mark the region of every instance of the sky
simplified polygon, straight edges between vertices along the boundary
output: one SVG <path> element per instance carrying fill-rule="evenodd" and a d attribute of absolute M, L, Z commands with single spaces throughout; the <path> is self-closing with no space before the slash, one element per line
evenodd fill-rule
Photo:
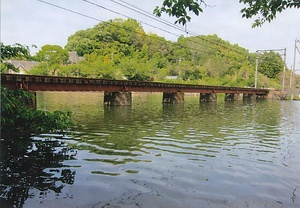
<path fill-rule="evenodd" d="M 147 33 L 155 33 L 166 38 L 168 40 L 176 41 L 180 35 L 189 36 L 192 34 L 203 35 L 216 34 L 221 38 L 233 44 L 237 44 L 242 47 L 248 49 L 251 53 L 260 50 L 287 49 L 287 66 L 291 68 L 294 58 L 294 45 L 296 39 L 300 40 L 300 9 L 288 9 L 277 15 L 277 18 L 270 23 L 265 23 L 262 27 L 256 28 L 252 28 L 253 19 L 248 19 L 242 18 L 240 11 L 244 6 L 237 0 L 206 0 L 207 6 L 202 5 L 204 12 L 197 16 L 191 14 L 192 20 L 187 25 L 186 29 L 189 33 L 184 32 L 185 28 L 177 29 L 162 23 L 154 19 L 127 8 L 129 4 L 135 6 L 135 10 L 140 9 L 149 13 L 153 13 L 154 8 L 162 4 L 163 0 L 42 0 L 43 2 L 36 0 L 1 0 L 1 41 L 6 45 L 10 45 L 16 43 L 24 44 L 30 46 L 35 44 L 38 48 L 30 48 L 33 53 L 40 49 L 45 44 L 59 45 L 63 47 L 66 45 L 69 36 L 80 30 L 91 28 L 100 22 L 116 18 L 121 18 L 126 19 L 129 17 L 133 18 L 140 22 Z M 175 19 L 163 14 L 162 19 L 174 24 Z M 297 52 L 296 61 L 296 69 L 300 69 L 300 54 Z M 300 42 L 296 44 L 300 49 Z M 46 4 L 45 1 L 53 5 Z"/>

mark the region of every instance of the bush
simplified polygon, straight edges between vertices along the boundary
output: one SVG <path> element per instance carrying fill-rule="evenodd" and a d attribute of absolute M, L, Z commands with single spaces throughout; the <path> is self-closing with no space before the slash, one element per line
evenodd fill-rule
<path fill-rule="evenodd" d="M 29 92 L 22 90 L 9 90 L 6 88 L 1 86 L 1 138 L 4 138 L 16 136 L 29 136 L 30 134 L 48 132 L 52 130 L 60 130 L 62 131 L 67 129 L 73 124 L 70 112 L 62 112 L 58 111 L 52 112 L 47 112 L 34 109 L 28 106 L 28 101 L 32 98 L 33 94 Z"/>

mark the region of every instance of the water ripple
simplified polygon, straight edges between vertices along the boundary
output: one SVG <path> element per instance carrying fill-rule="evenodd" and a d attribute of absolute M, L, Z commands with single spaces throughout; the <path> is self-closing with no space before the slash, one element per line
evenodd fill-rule
<path fill-rule="evenodd" d="M 76 175 L 74 186 L 68 186 L 67 193 L 79 199 L 83 197 L 90 200 L 89 205 L 83 203 L 85 207 L 215 207 L 300 207 L 300 197 L 298 198 L 300 187 L 300 158 L 299 154 L 300 144 L 300 103 L 290 102 L 269 102 L 265 101 L 249 102 L 223 102 L 198 104 L 198 97 L 186 97 L 185 105 L 161 106 L 161 96 L 157 94 L 135 95 L 139 102 L 129 107 L 99 107 L 100 98 L 86 99 L 86 105 L 82 104 L 83 100 L 76 98 L 80 104 L 68 103 L 68 107 L 73 104 L 75 117 L 79 124 L 70 131 L 71 137 L 65 137 L 58 135 L 43 135 L 39 138 L 43 141 L 52 140 L 60 141 L 53 152 L 58 153 L 68 146 L 77 150 L 72 159 L 64 161 L 63 167 L 70 167 Z M 62 173 L 62 168 L 46 168 L 46 173 L 56 178 Z M 39 141 L 35 141 L 27 155 L 31 154 L 39 148 Z M 86 114 L 77 112 L 84 107 Z M 38 196 L 34 197 L 30 201 L 38 200 Z M 44 183 L 51 184 L 49 180 Z M 58 197 L 53 194 L 53 198 Z"/>

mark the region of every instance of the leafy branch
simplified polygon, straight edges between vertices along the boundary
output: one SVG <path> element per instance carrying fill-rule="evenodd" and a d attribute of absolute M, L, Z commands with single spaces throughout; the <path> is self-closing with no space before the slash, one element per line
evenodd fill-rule
<path fill-rule="evenodd" d="M 160 17 L 162 13 L 166 13 L 170 16 L 174 16 L 178 19 L 175 21 L 175 25 L 177 23 L 184 25 L 191 20 L 191 18 L 188 13 L 187 11 L 191 11 L 192 12 L 198 16 L 203 10 L 201 7 L 201 3 L 206 5 L 205 1 L 201 0 L 164 0 L 162 6 L 160 7 L 157 6 L 154 10 L 154 14 Z"/>
<path fill-rule="evenodd" d="M 240 0 L 240 3 L 244 3 L 248 6 L 246 7 L 241 10 L 242 16 L 244 18 L 251 18 L 258 15 L 259 17 L 255 19 L 253 24 L 252 27 L 256 27 L 261 26 L 266 22 L 270 22 L 275 19 L 277 14 L 289 8 L 299 8 L 300 6 L 300 1 L 298 0 L 269 0 L 265 1 L 259 0 L 260 1 L 248 0 Z"/>
<path fill-rule="evenodd" d="M 254 20 L 253 27 L 261 26 L 266 22 L 270 22 L 276 18 L 277 14 L 289 8 L 300 8 L 300 0 L 239 0 L 240 3 L 244 3 L 246 6 L 241 11 L 243 18 L 251 18 L 258 15 L 259 17 Z M 188 13 L 188 10 L 198 16 L 203 10 L 201 6 L 203 4 L 207 6 L 206 2 L 203 0 L 164 0 L 161 7 L 157 6 L 154 10 L 154 14 L 159 17 L 164 13 L 165 13 L 178 19 L 174 22 L 179 24 L 186 25 L 191 19 Z"/>

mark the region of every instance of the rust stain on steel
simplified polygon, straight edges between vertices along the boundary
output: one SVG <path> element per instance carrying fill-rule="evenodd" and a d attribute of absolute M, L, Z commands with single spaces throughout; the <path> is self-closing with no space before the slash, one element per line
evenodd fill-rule
<path fill-rule="evenodd" d="M 143 92 L 174 92 L 197 93 L 234 93 L 264 95 L 268 95 L 269 89 L 242 88 L 236 87 L 211 86 L 203 85 L 177 84 L 154 82 L 131 81 L 125 80 L 110 80 L 87 78 L 60 77 L 48 76 L 19 75 L 14 74 L 1 74 L 1 84 L 6 87 L 10 89 L 25 89 L 31 91 L 104 91 L 113 92 L 120 91 Z"/>

